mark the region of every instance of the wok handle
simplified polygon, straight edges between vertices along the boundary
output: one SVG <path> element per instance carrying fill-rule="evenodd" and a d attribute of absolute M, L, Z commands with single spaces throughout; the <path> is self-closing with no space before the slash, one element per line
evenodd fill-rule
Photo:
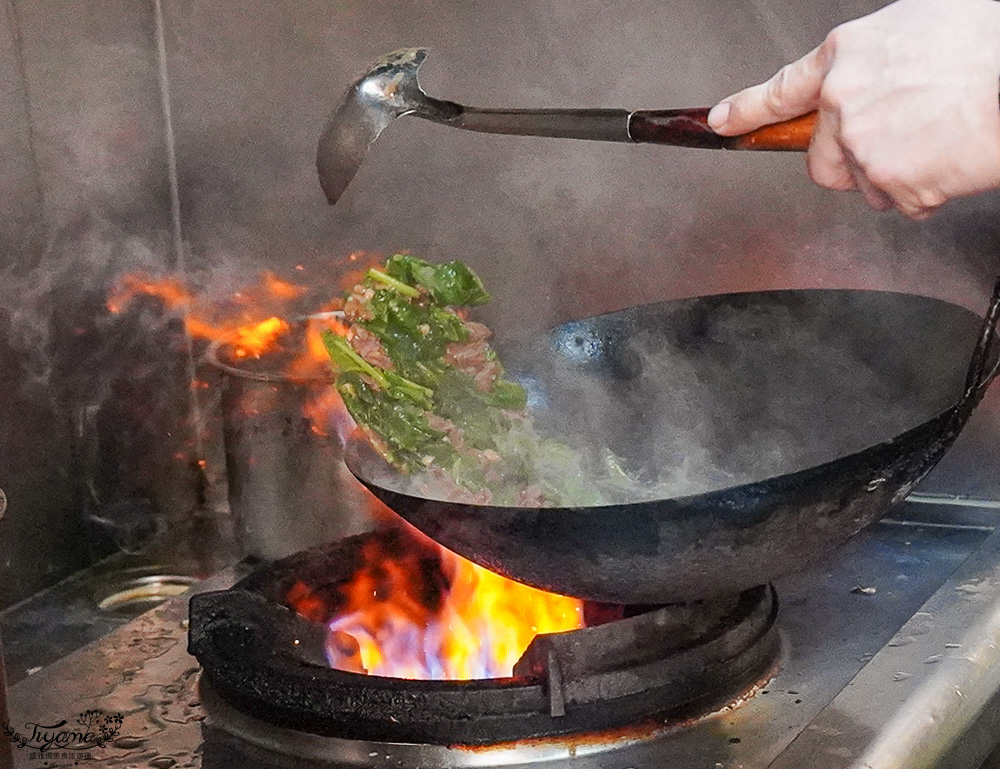
<path fill-rule="evenodd" d="M 817 118 L 815 111 L 783 122 L 765 126 L 743 135 L 724 137 L 716 133 L 708 126 L 707 119 L 709 108 L 694 108 L 651 111 L 637 111 L 630 114 L 628 128 L 629 137 L 636 142 L 700 148 L 717 149 L 784 151 L 807 151 L 810 143 Z"/>

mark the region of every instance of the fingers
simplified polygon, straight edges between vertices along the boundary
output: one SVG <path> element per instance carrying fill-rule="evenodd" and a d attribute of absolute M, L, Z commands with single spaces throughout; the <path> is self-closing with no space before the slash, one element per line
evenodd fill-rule
<path fill-rule="evenodd" d="M 895 207 L 900 213 L 915 221 L 922 221 L 928 219 L 936 213 L 938 206 L 915 206 L 908 204 L 896 202 Z"/>
<path fill-rule="evenodd" d="M 852 190 L 858 187 L 847 157 L 839 142 L 839 116 L 834 112 L 820 111 L 810 144 L 807 160 L 807 167 L 811 179 L 820 186 L 828 189 L 842 191 Z"/>
<path fill-rule="evenodd" d="M 816 184 L 827 189 L 841 191 L 858 190 L 868 205 L 876 211 L 885 211 L 895 207 L 903 214 L 915 220 L 925 219 L 933 214 L 935 207 L 912 207 L 876 185 L 849 151 L 841 143 L 840 136 L 841 128 L 838 113 L 831 111 L 820 111 L 807 158 L 808 173 Z"/>
<path fill-rule="evenodd" d="M 877 211 L 885 211 L 893 208 L 895 204 L 892 198 L 887 194 L 875 186 L 868 178 L 858 165 L 851 163 L 851 169 L 857 189 L 863 196 L 870 207 Z"/>
<path fill-rule="evenodd" d="M 996 66 L 1000 64 L 1000 45 L 994 60 L 991 47 L 966 45 L 965 40 L 995 41 L 1000 25 L 1000 7 L 993 3 L 966 6 L 962 15 L 952 13 L 946 0 L 898 0 L 878 12 L 835 28 L 815 50 L 779 70 L 770 80 L 727 97 L 709 112 L 708 125 L 722 136 L 739 135 L 816 110 L 818 116 L 807 157 L 809 175 L 819 186 L 834 190 L 857 190 L 875 211 L 896 210 L 915 221 L 928 218 L 948 199 L 1000 185 L 1000 120 L 996 108 Z M 977 110 L 969 98 L 973 72 L 985 72 L 977 89 L 989 94 L 989 106 Z M 931 56 L 935 43 L 947 32 L 951 36 L 942 56 Z M 979 17 L 987 6 L 995 23 L 984 24 Z M 981 151 L 985 135 L 991 151 Z M 996 153 L 996 172 L 988 158 Z M 907 34 L 895 31 L 902 25 Z"/>
<path fill-rule="evenodd" d="M 734 135 L 746 133 L 762 126 L 786 120 L 811 111 L 817 107 L 821 87 L 828 68 L 828 55 L 822 45 L 798 60 L 785 66 L 766 82 L 746 89 L 723 100 L 710 111 L 708 121 L 711 128 L 722 135 Z"/>

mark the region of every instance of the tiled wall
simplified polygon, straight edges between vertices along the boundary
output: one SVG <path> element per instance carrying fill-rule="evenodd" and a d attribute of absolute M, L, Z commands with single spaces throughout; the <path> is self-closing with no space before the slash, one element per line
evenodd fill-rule
<path fill-rule="evenodd" d="M 173 238 L 162 81 L 168 79 L 185 256 L 189 267 L 235 283 L 265 267 L 330 284 L 350 251 L 409 248 L 433 258 L 464 258 L 483 274 L 497 297 L 487 319 L 506 334 L 575 316 L 672 296 L 778 286 L 862 286 L 928 293 L 981 310 L 998 260 L 997 195 L 988 195 L 953 206 L 928 224 L 870 213 L 856 198 L 816 190 L 801 171 L 803 158 L 481 136 L 404 118 L 386 132 L 342 200 L 332 209 L 324 202 L 314 175 L 314 148 L 326 116 L 346 84 L 379 54 L 408 44 L 432 49 L 421 77 L 433 95 L 485 106 L 615 106 L 642 108 L 705 105 L 739 87 L 764 78 L 789 57 L 806 52 L 836 23 L 876 7 L 879 0 L 707 2 L 703 0 L 638 0 L 615 4 L 591 0 L 382 0 L 294 0 L 164 0 L 160 10 L 154 0 L 0 0 L 0 204 L 0 275 L 43 321 L 55 311 L 62 328 L 99 311 L 98 297 L 115 274 L 127 269 L 181 267 Z M 161 411 L 183 396 L 171 390 L 181 375 L 165 357 L 139 353 L 147 331 L 98 324 L 93 337 L 57 345 L 58 371 L 46 384 L 66 403 L 89 402 L 78 381 L 81 361 L 97 359 L 110 371 L 123 367 L 106 345 L 133 351 L 132 367 L 145 373 L 126 398 L 168 389 Z M 49 541 L 49 533 L 20 534 L 43 517 L 64 539 L 74 513 L 67 502 L 11 513 L 0 529 L 20 558 L 56 563 L 30 542 Z M 989 490 L 999 462 L 984 450 L 1000 432 L 996 395 L 964 440 L 980 474 L 973 491 Z M 968 458 L 959 450 L 938 475 L 942 489 L 969 484 L 959 472 Z M 69 466 L 60 429 L 53 428 L 44 462 L 62 472 Z M 85 369 L 91 404 L 113 390 L 112 384 Z M 0 453 L 0 488 L 20 448 L 5 438 Z M 51 407 L 34 398 L 20 410 Z M 167 69 L 158 68 L 161 32 Z"/>
<path fill-rule="evenodd" d="M 167 514 L 166 498 L 191 506 L 190 470 L 177 491 L 170 456 L 185 440 L 186 376 L 182 356 L 167 347 L 178 335 L 141 319 L 138 310 L 119 320 L 109 317 L 103 302 L 116 276 L 126 270 L 169 266 L 176 261 L 169 244 L 170 213 L 153 5 L 133 2 L 28 2 L 0 1 L 0 203 L 0 383 L 0 484 L 8 498 L 8 510 L 0 526 L 0 607 L 22 598 L 112 548 L 112 540 L 125 541 L 135 533 L 134 512 L 152 497 Z M 92 518 L 108 519 L 101 529 Z"/>
<path fill-rule="evenodd" d="M 8 501 L 8 511 L 0 526 L 0 606 L 39 587 L 55 573 L 83 562 L 86 554 L 80 550 L 80 528 L 69 514 L 72 504 L 68 479 L 69 455 L 67 439 L 68 426 L 40 389 L 26 386 L 23 373 L 31 355 L 9 345 L 12 312 L 0 310 L 0 463 L 0 486 Z M 11 275 L 30 270 L 39 257 L 41 237 L 41 193 L 32 145 L 32 137 L 14 7 L 5 2 L 0 13 L 0 164 L 0 210 L 4 211 L 0 233 L 0 294 L 12 280 Z"/>

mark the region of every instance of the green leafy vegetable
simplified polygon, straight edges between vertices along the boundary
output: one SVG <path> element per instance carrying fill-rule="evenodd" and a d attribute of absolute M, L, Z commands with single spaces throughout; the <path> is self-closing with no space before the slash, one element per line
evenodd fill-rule
<path fill-rule="evenodd" d="M 425 457 L 446 462 L 453 461 L 455 457 L 454 449 L 448 444 L 443 442 L 444 433 L 431 428 L 428 423 L 425 410 L 422 405 L 407 398 L 403 391 L 384 390 L 377 388 L 356 372 L 338 373 L 337 388 L 349 412 L 358 424 L 364 426 L 378 436 L 382 444 L 383 453 L 390 462 L 408 471 L 424 464 Z"/>
<path fill-rule="evenodd" d="M 409 285 L 418 285 L 427 289 L 437 302 L 443 305 L 462 306 L 474 306 L 488 303 L 490 298 L 477 275 L 463 263 L 456 261 L 434 265 L 410 255 L 396 254 L 386 262 L 386 272 L 389 276 Z"/>
<path fill-rule="evenodd" d="M 590 480 L 590 468 L 580 453 L 559 442 L 539 436 L 524 412 L 528 396 L 521 386 L 504 378 L 502 365 L 486 340 L 488 332 L 482 325 L 466 323 L 452 307 L 484 304 L 490 297 L 473 271 L 459 261 L 433 265 L 412 255 L 397 254 L 388 259 L 383 269 L 370 269 L 345 303 L 348 318 L 357 330 L 346 338 L 327 333 L 323 338 L 336 372 L 336 385 L 350 414 L 368 433 L 376 447 L 388 461 L 404 472 L 433 471 L 436 482 L 445 476 L 454 487 L 478 496 L 487 493 L 494 504 L 598 504 L 601 498 L 599 487 Z"/>
<path fill-rule="evenodd" d="M 458 316 L 451 312 L 431 304 L 413 302 L 411 298 L 391 289 L 376 289 L 368 307 L 371 318 L 357 322 L 378 337 L 396 366 L 406 370 L 416 362 L 436 360 L 443 355 L 449 342 L 464 341 L 468 336 L 468 331 Z"/>

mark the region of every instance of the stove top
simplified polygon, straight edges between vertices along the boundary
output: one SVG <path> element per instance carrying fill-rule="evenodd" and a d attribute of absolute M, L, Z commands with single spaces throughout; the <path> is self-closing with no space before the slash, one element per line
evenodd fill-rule
<path fill-rule="evenodd" d="M 1000 730 L 1000 535 L 993 530 L 1000 517 L 995 505 L 960 504 L 960 500 L 912 498 L 893 517 L 871 527 L 825 561 L 775 583 L 781 606 L 777 624 L 783 645 L 778 673 L 745 701 L 681 725 L 643 724 L 630 731 L 470 748 L 395 744 L 302 735 L 298 756 L 276 753 L 269 727 L 246 717 L 245 731 L 255 739 L 238 738 L 218 727 L 216 713 L 206 718 L 204 699 L 215 696 L 208 686 L 200 687 L 201 670 L 187 651 L 187 608 L 185 599 L 175 599 L 15 685 L 10 695 L 14 726 L 54 723 L 93 708 L 125 717 L 119 737 L 81 760 L 47 752 L 43 758 L 29 747 L 15 750 L 15 767 L 74 765 L 120 767 L 302 767 L 326 765 L 387 767 L 524 766 L 545 762 L 550 767 L 619 769 L 767 767 L 906 767 L 938 765 L 978 767 L 997 741 Z M 245 575 L 232 569 L 198 586 L 201 591 L 226 589 Z"/>

